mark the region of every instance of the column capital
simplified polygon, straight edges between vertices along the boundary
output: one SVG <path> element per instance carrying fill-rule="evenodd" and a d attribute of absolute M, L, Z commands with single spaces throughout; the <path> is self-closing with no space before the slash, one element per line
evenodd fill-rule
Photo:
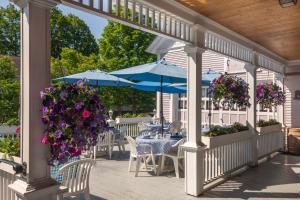
<path fill-rule="evenodd" d="M 248 63 L 244 65 L 245 70 L 248 72 L 252 72 L 256 71 L 259 67 L 249 63 Z"/>
<path fill-rule="evenodd" d="M 193 53 L 197 53 L 202 54 L 206 51 L 206 49 L 191 45 L 187 45 L 184 47 L 184 51 L 189 54 Z"/>
<path fill-rule="evenodd" d="M 48 8 L 50 9 L 61 3 L 61 1 L 59 0 L 10 0 L 10 1 L 18 6 L 22 9 L 22 8 L 27 7 L 25 6 L 29 3 L 32 3 L 39 6 L 44 8 Z"/>

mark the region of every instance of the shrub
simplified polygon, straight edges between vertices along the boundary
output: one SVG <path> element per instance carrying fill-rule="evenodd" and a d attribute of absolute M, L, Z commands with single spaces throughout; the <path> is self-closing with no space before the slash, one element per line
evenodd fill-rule
<path fill-rule="evenodd" d="M 235 123 L 232 125 L 227 127 L 217 126 L 219 125 L 213 126 L 212 126 L 211 130 L 204 135 L 207 136 L 211 137 L 223 135 L 235 133 L 245 131 L 250 129 L 248 127 L 243 125 L 239 123 Z"/>
<path fill-rule="evenodd" d="M 263 127 L 275 125 L 280 124 L 279 122 L 278 122 L 274 119 L 270 119 L 269 121 L 261 120 L 260 119 L 257 123 L 257 127 Z"/>

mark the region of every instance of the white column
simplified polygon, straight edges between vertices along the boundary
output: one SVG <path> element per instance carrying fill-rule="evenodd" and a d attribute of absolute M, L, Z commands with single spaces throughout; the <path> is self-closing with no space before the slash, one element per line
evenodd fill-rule
<path fill-rule="evenodd" d="M 185 192 L 190 195 L 197 196 L 203 192 L 204 178 L 204 150 L 203 146 L 201 142 L 201 114 L 202 88 L 201 84 L 202 76 L 202 55 L 204 51 L 203 49 L 196 47 L 192 47 L 186 46 L 185 49 L 188 55 L 188 90 L 187 94 L 188 108 L 188 118 L 187 137 L 187 141 L 184 146 L 185 150 Z"/>
<path fill-rule="evenodd" d="M 252 139 L 252 161 L 251 165 L 255 166 L 257 165 L 258 157 L 257 142 L 256 123 L 257 119 L 257 115 L 256 90 L 257 81 L 256 79 L 257 71 L 257 67 L 251 64 L 245 64 L 247 82 L 249 85 L 249 90 L 250 102 L 251 106 L 247 108 L 247 124 L 249 128 L 253 135 Z"/>
<path fill-rule="evenodd" d="M 277 106 L 278 123 L 279 122 L 281 123 L 283 127 L 285 127 L 284 116 L 284 103 L 283 105 Z M 282 91 L 285 92 L 284 89 L 284 75 L 277 73 L 275 73 L 275 82 L 281 89 L 282 87 Z"/>
<path fill-rule="evenodd" d="M 170 97 L 170 122 L 176 121 L 178 119 L 177 114 L 178 116 L 178 94 L 171 94 Z"/>
<path fill-rule="evenodd" d="M 161 100 L 161 96 L 160 92 L 157 92 L 156 95 L 156 117 L 159 118 L 160 116 L 161 104 L 160 106 L 161 102 L 160 98 Z"/>
<path fill-rule="evenodd" d="M 49 86 L 50 80 L 51 37 L 50 34 L 50 9 L 55 6 L 59 2 L 52 0 L 14 0 L 13 2 L 20 6 L 21 10 L 21 128 L 22 132 L 21 139 L 21 156 L 22 160 L 27 166 L 27 174 L 25 179 L 15 181 L 10 187 L 23 199 L 27 199 L 31 200 L 40 199 L 46 200 L 54 198 L 54 193 L 56 193 L 59 185 L 50 177 L 50 168 L 47 163 L 47 158 L 49 154 L 48 146 L 39 143 L 45 129 L 41 122 L 41 108 L 40 91 Z"/>

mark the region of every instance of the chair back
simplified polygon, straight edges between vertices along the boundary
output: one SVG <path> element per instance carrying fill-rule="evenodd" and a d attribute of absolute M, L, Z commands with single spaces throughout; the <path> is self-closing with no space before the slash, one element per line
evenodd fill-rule
<path fill-rule="evenodd" d="M 98 135 L 98 139 L 97 143 L 96 148 L 99 147 L 99 148 L 113 145 L 114 143 L 115 136 L 112 131 L 106 131 L 103 133 Z"/>
<path fill-rule="evenodd" d="M 138 155 L 137 154 L 137 148 L 136 141 L 130 136 L 126 136 L 126 138 L 128 142 L 130 150 L 130 154 L 134 156 Z"/>
<path fill-rule="evenodd" d="M 66 187 L 68 188 L 68 192 L 65 196 L 70 196 L 86 191 L 89 187 L 89 178 L 92 167 L 95 166 L 96 163 L 97 162 L 91 159 L 82 159 L 84 160 L 80 160 L 69 163 L 64 166 L 58 170 L 56 176 L 63 176 L 62 180 L 61 185 Z"/>
<path fill-rule="evenodd" d="M 169 127 L 171 133 L 179 133 L 181 131 L 181 127 L 182 123 L 181 121 L 175 121 L 171 123 Z"/>
<path fill-rule="evenodd" d="M 182 158 L 184 157 L 184 151 L 182 147 L 180 146 L 183 145 L 185 143 L 186 139 L 184 138 L 180 140 L 175 144 L 174 143 L 173 147 L 177 147 L 178 148 L 177 153 L 177 157 Z"/>
<path fill-rule="evenodd" d="M 149 129 L 148 128 L 144 122 L 139 122 L 138 124 L 138 128 L 139 132 L 145 131 Z"/>

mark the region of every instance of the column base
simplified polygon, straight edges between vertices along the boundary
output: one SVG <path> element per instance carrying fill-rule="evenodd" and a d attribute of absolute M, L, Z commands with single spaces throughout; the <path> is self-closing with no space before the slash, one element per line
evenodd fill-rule
<path fill-rule="evenodd" d="M 40 183 L 42 184 L 37 187 L 33 185 L 28 183 L 24 180 L 20 179 L 18 179 L 13 183 L 8 186 L 9 188 L 15 192 L 18 197 L 19 198 L 25 200 L 42 200 L 40 199 L 47 200 L 56 200 L 57 198 L 57 194 L 61 193 L 59 187 L 60 189 L 60 183 L 59 183 L 54 180 L 50 178 L 46 180 L 44 180 Z"/>
<path fill-rule="evenodd" d="M 194 196 L 198 196 L 203 193 L 204 183 L 204 179 L 205 179 L 204 175 L 205 171 L 204 166 L 204 152 L 205 146 L 199 145 L 195 143 L 188 142 L 181 146 L 185 151 L 185 192 L 190 195 Z"/>

